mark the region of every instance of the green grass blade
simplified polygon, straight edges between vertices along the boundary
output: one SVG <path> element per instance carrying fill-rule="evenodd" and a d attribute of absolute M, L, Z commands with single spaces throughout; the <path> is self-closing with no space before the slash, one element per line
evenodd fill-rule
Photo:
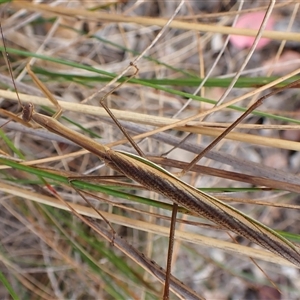
<path fill-rule="evenodd" d="M 4 275 L 1 271 L 0 269 L 0 280 L 5 288 L 6 288 L 12 298 L 12 299 L 17 300 L 19 300 L 19 297 L 18 296 L 13 289 Z"/>
<path fill-rule="evenodd" d="M 6 48 L 7 52 L 15 54 L 22 55 L 26 57 L 33 57 L 48 61 L 65 65 L 75 68 L 81 69 L 104 75 L 111 79 L 116 77 L 118 74 L 108 72 L 91 67 L 77 63 L 66 60 L 51 57 L 30 52 L 15 49 L 11 48 Z M 163 91 L 189 99 L 189 98 L 211 104 L 215 105 L 217 102 L 211 99 L 205 98 L 188 93 L 179 91 L 174 89 L 164 87 L 160 85 L 151 83 L 140 79 L 136 79 L 134 78 L 129 80 L 125 77 L 119 80 L 119 82 L 123 82 L 128 80 L 129 83 L 139 84 L 140 85 L 149 87 Z M 289 118 L 268 113 L 255 110 L 251 114 L 262 117 L 266 117 L 277 120 L 294 123 L 296 124 L 300 124 L 300 120 Z M 244 112 L 248 109 L 246 108 L 234 105 L 231 105 L 227 107 L 237 111 Z M 0 46 L 0 50 L 3 52 L 4 48 Z"/>
<path fill-rule="evenodd" d="M 24 156 L 20 150 L 16 148 L 13 142 L 8 138 L 4 132 L 0 129 L 0 136 L 2 139 L 13 152 L 14 153 L 21 159 L 24 159 Z"/>

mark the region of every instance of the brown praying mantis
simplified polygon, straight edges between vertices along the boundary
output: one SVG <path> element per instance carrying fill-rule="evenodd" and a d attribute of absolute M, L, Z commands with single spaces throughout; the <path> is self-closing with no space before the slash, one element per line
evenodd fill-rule
<path fill-rule="evenodd" d="M 161 194 L 198 215 L 206 218 L 225 228 L 234 232 L 286 259 L 300 267 L 300 252 L 293 244 L 274 231 L 246 215 L 238 211 L 231 206 L 189 185 L 173 175 L 161 167 L 142 157 L 129 153 L 121 151 L 116 151 L 98 143 L 87 137 L 64 126 L 55 119 L 35 112 L 31 104 L 25 104 L 23 118 L 25 121 L 32 120 L 46 129 L 70 140 L 86 149 L 100 158 L 111 168 L 151 190 Z"/>
<path fill-rule="evenodd" d="M 33 121 L 49 131 L 64 137 L 72 141 L 96 155 L 105 162 L 107 166 L 113 169 L 145 187 L 166 197 L 175 203 L 186 208 L 199 216 L 204 217 L 217 224 L 235 233 L 244 237 L 257 244 L 286 259 L 296 265 L 300 267 L 300 254 L 299 249 L 290 242 L 274 231 L 257 221 L 242 213 L 231 206 L 197 189 L 181 180 L 163 168 L 147 159 L 127 152 L 114 150 L 66 127 L 56 120 L 60 113 L 55 114 L 55 118 L 46 116 L 35 112 L 32 104 L 25 104 L 23 107 L 23 120 L 27 122 Z M 227 134 L 241 119 L 240 118 L 222 134 L 220 138 Z M 31 74 L 36 82 L 40 83 L 35 76 Z M 258 101 L 256 105 L 260 105 Z M 28 72 L 31 72 L 28 67 Z"/>

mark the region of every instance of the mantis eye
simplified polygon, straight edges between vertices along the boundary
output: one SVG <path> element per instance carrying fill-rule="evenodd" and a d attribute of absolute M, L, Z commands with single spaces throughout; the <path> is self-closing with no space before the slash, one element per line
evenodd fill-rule
<path fill-rule="evenodd" d="M 28 103 L 24 105 L 23 110 L 22 118 L 25 122 L 29 122 L 31 120 L 32 114 L 34 107 L 32 103 Z"/>

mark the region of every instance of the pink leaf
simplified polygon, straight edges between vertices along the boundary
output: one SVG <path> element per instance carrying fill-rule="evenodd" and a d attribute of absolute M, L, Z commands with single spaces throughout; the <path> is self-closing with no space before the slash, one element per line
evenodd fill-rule
<path fill-rule="evenodd" d="M 265 15 L 265 13 L 263 12 L 252 12 L 254 13 L 249 13 L 244 15 L 239 18 L 235 26 L 235 28 L 259 29 Z M 254 41 L 255 37 L 244 36 L 240 36 L 234 35 L 236 36 L 230 36 L 230 40 L 231 42 L 236 48 L 241 49 L 247 48 L 251 47 Z M 256 49 L 260 49 L 267 45 L 271 40 L 267 38 L 261 38 L 258 44 Z M 268 20 L 266 28 L 266 30 L 272 30 L 274 26 L 275 20 L 276 19 L 271 16 Z"/>

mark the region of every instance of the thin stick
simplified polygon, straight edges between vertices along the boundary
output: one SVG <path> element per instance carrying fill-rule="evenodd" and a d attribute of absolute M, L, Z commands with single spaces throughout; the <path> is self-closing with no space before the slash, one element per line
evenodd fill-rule
<path fill-rule="evenodd" d="M 178 209 L 178 206 L 175 202 L 173 205 L 172 212 L 169 237 L 169 242 L 167 260 L 166 275 L 164 291 L 163 298 L 163 300 L 169 300 L 169 289 L 171 272 L 172 262 L 172 258 L 174 246 L 175 227 L 176 223 L 176 217 Z"/>
<path fill-rule="evenodd" d="M 127 132 L 114 115 L 109 108 L 106 103 L 106 100 L 110 94 L 111 94 L 121 86 L 137 74 L 139 70 L 135 64 L 131 63 L 131 66 L 134 66 L 136 70 L 131 76 L 127 78 L 125 82 L 123 82 L 118 85 L 107 94 L 100 100 L 100 103 L 112 119 L 114 122 L 122 132 L 124 135 L 140 156 L 145 157 L 145 156 L 141 149 L 140 148 Z"/>

